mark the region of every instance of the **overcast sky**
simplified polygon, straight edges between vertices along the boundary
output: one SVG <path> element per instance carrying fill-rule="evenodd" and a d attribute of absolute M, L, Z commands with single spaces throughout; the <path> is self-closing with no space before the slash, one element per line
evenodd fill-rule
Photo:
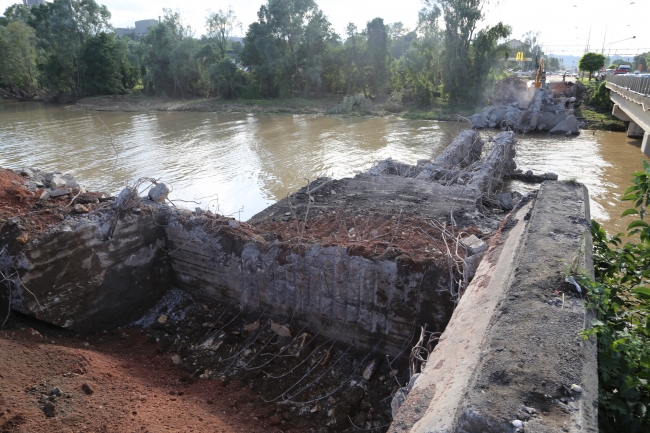
<path fill-rule="evenodd" d="M 513 27 L 512 38 L 519 38 L 527 31 L 540 31 L 545 51 L 560 54 L 582 54 L 588 41 L 592 51 L 600 51 L 605 44 L 605 53 L 632 55 L 650 50 L 650 33 L 647 29 L 647 20 L 650 15 L 650 0 L 546 0 L 542 1 L 520 0 L 490 0 L 485 8 L 486 16 L 482 26 L 497 24 L 500 20 Z M 263 0 L 194 0 L 190 1 L 168 0 L 96 0 L 107 6 L 112 14 L 112 24 L 116 27 L 133 27 L 136 20 L 155 18 L 162 14 L 162 7 L 180 11 L 196 30 L 198 35 L 202 34 L 207 10 L 227 9 L 230 3 L 246 31 L 248 25 L 257 19 L 256 14 Z M 348 22 L 353 22 L 360 28 L 375 17 L 382 17 L 386 23 L 401 21 L 406 27 L 413 28 L 416 23 L 418 10 L 422 7 L 421 0 L 317 0 L 319 6 L 328 16 L 336 31 L 341 35 Z M 4 10 L 16 1 L 10 0 L 0 0 L 0 10 Z M 633 36 L 637 38 L 618 42 Z"/>

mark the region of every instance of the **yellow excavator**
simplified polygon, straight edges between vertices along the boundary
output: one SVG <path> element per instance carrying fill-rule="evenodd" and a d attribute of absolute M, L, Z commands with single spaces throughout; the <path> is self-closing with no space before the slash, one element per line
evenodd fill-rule
<path fill-rule="evenodd" d="M 544 59 L 540 59 L 538 60 L 536 56 L 536 61 L 537 69 L 535 83 L 535 88 L 539 88 L 545 85 L 546 81 L 546 74 L 544 64 Z"/>

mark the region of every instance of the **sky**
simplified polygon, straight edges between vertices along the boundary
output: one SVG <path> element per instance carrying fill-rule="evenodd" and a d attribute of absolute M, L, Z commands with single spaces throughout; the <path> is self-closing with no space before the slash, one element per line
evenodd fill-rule
<path fill-rule="evenodd" d="M 502 21 L 513 28 L 512 38 L 520 38 L 527 31 L 539 31 L 545 52 L 563 55 L 581 55 L 589 42 L 590 50 L 599 52 L 604 49 L 605 54 L 621 54 L 625 57 L 650 50 L 650 34 L 647 30 L 647 19 L 650 15 L 650 0 L 546 0 L 542 1 L 520 0 L 489 0 L 484 8 L 485 18 L 480 26 L 485 27 Z M 96 0 L 108 7 L 112 14 L 112 24 L 116 27 L 133 27 L 136 20 L 156 18 L 161 15 L 163 7 L 178 10 L 200 35 L 204 32 L 204 24 L 208 9 L 215 11 L 221 9 L 226 10 L 230 4 L 243 25 L 243 31 L 258 18 L 256 14 L 263 0 L 193 0 L 189 1 L 167 0 Z M 320 8 L 328 17 L 337 33 L 343 34 L 347 23 L 352 22 L 360 28 L 376 17 L 382 17 L 386 23 L 401 22 L 408 28 L 415 28 L 419 9 L 423 6 L 420 0 L 316 0 Z M 0 0 L 0 10 L 4 11 L 15 0 Z"/>

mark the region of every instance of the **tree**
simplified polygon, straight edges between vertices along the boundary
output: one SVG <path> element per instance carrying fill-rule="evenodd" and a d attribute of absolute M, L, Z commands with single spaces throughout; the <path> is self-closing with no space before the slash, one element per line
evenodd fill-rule
<path fill-rule="evenodd" d="M 46 52 L 46 60 L 43 66 L 45 82 L 50 88 L 78 95 L 82 93 L 84 88 L 84 72 L 81 66 L 81 56 L 86 42 L 89 38 L 102 32 L 112 32 L 112 28 L 108 21 L 111 15 L 107 8 L 99 5 L 93 0 L 54 0 L 54 2 L 31 8 L 28 22 L 35 30 L 38 41 L 38 46 Z"/>
<path fill-rule="evenodd" d="M 84 93 L 94 95 L 98 94 L 103 95 L 119 94 L 125 91 L 122 74 L 122 69 L 119 46 L 114 36 L 106 33 L 102 33 L 88 38 L 81 55 L 81 66 L 83 70 L 84 78 Z"/>
<path fill-rule="evenodd" d="M 233 99 L 242 96 L 245 85 L 245 79 L 243 74 L 229 58 L 224 58 L 210 68 L 210 78 L 213 84 L 213 88 L 221 98 L 228 99 Z"/>
<path fill-rule="evenodd" d="M 589 79 L 591 81 L 592 73 L 599 70 L 604 67 L 605 61 L 605 56 L 601 54 L 597 53 L 590 52 L 583 55 L 579 61 L 578 66 L 580 70 L 589 72 Z"/>
<path fill-rule="evenodd" d="M 510 28 L 500 23 L 492 27 L 480 31 L 474 41 L 474 34 L 476 27 L 482 16 L 482 8 L 485 0 L 439 0 L 438 2 L 443 12 L 445 27 L 444 35 L 443 72 L 443 79 L 444 89 L 448 96 L 451 103 L 477 103 L 485 90 L 483 86 L 487 83 L 486 77 L 492 76 L 492 70 L 495 66 L 499 57 L 505 53 L 504 48 L 498 48 L 499 39 L 507 37 L 510 33 Z"/>
<path fill-rule="evenodd" d="M 634 57 L 634 63 L 633 68 L 634 70 L 647 71 L 648 69 L 648 62 L 647 58 L 650 57 L 650 53 L 644 53 L 638 55 Z"/>
<path fill-rule="evenodd" d="M 385 26 L 382 18 L 376 18 L 367 23 L 367 32 L 368 38 L 367 47 L 367 63 L 366 76 L 371 89 L 375 96 L 382 98 L 387 93 L 387 85 L 389 77 L 389 65 L 390 57 L 388 49 L 388 37 L 387 26 Z"/>
<path fill-rule="evenodd" d="M 21 99 L 29 96 L 33 97 L 39 90 L 38 80 L 37 57 L 34 31 L 21 21 L 12 21 L 6 27 L 0 26 L 0 68 L 0 85 L 13 95 Z"/>
<path fill-rule="evenodd" d="M 218 12 L 209 14 L 206 20 L 206 28 L 207 36 L 214 39 L 219 49 L 220 54 L 220 58 L 224 58 L 228 49 L 229 41 L 233 34 L 234 29 L 241 26 L 232 8 L 230 8 L 225 12 L 219 10 Z"/>
<path fill-rule="evenodd" d="M 554 57 L 550 57 L 549 60 L 549 67 L 553 69 L 557 69 L 560 68 L 560 61 L 558 58 Z"/>

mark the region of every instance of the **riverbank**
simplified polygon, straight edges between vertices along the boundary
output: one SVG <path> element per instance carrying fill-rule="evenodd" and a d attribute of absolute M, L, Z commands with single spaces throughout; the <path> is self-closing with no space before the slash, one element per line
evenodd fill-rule
<path fill-rule="evenodd" d="M 250 100 L 246 99 L 229 100 L 215 99 L 177 99 L 139 95 L 114 95 L 110 96 L 87 97 L 79 100 L 72 106 L 75 108 L 96 111 L 112 111 L 135 112 L 168 111 L 233 113 L 268 114 L 327 114 L 349 116 L 399 116 L 406 119 L 419 120 L 463 120 L 462 117 L 467 117 L 477 109 L 448 106 L 445 100 L 441 100 L 433 106 L 423 109 L 411 108 L 405 108 L 401 111 L 387 110 L 384 103 L 372 102 L 362 110 L 353 110 L 349 112 L 340 112 L 337 108 L 344 98 L 338 97 L 331 97 L 316 99 L 311 98 L 263 99 Z"/>

